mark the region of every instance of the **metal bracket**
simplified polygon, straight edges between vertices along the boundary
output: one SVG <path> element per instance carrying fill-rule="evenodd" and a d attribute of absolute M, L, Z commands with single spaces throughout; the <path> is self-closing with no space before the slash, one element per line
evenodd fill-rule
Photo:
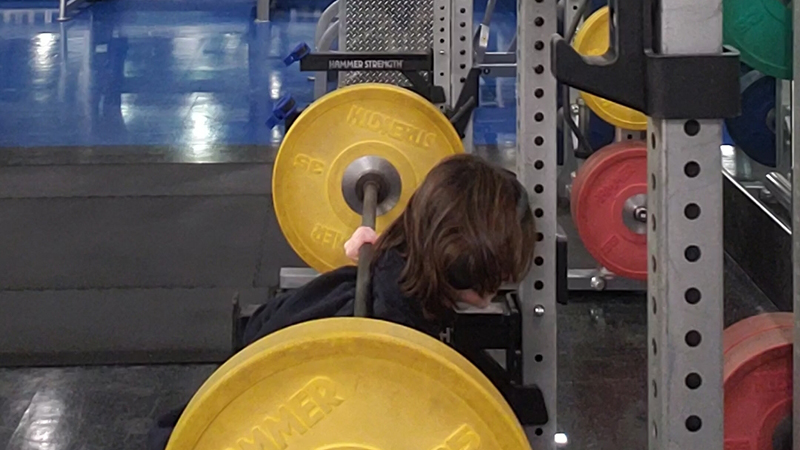
<path fill-rule="evenodd" d="M 550 420 L 541 389 L 534 384 L 524 384 L 522 378 L 521 341 L 522 337 L 520 311 L 518 306 L 516 293 L 512 291 L 499 297 L 502 301 L 495 303 L 499 308 L 487 309 L 467 309 L 458 313 L 453 327 L 448 334 L 450 345 L 469 360 L 492 381 L 512 408 L 520 422 L 524 425 L 542 426 Z M 488 352 L 499 349 L 505 351 L 505 367 L 501 366 Z"/>
<path fill-rule="evenodd" d="M 726 46 L 719 54 L 658 54 L 652 48 L 657 44 L 651 22 L 651 3 L 638 0 L 610 0 L 609 5 L 612 22 L 618 26 L 611 28 L 610 47 L 604 55 L 588 57 L 581 56 L 561 35 L 554 35 L 551 40 L 552 72 L 559 81 L 570 86 L 643 112 L 648 116 L 660 119 L 678 119 L 683 118 L 706 119 L 736 117 L 740 112 L 739 79 L 739 52 Z"/>
<path fill-rule="evenodd" d="M 472 113 L 478 105 L 479 99 L 479 91 L 480 69 L 474 68 L 469 71 L 458 99 L 450 117 L 451 122 L 454 126 L 460 137 L 464 139 L 471 120 Z"/>

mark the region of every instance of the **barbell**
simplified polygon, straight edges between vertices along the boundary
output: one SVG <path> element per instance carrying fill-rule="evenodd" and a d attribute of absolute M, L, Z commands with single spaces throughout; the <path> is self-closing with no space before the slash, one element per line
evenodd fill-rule
<path fill-rule="evenodd" d="M 356 317 L 322 319 L 295 325 L 264 337 L 236 354 L 211 375 L 190 401 L 172 433 L 167 450 L 382 450 L 408 448 L 428 450 L 527 449 L 531 447 L 513 411 L 490 380 L 457 351 L 428 335 L 400 325 L 369 318 L 369 266 L 371 246 L 361 247 L 356 292 Z M 321 271 L 348 264 L 341 245 L 360 223 L 380 230 L 396 218 L 423 177 L 441 158 L 464 151 L 460 139 L 446 117 L 425 99 L 405 89 L 381 84 L 363 84 L 337 90 L 317 100 L 298 117 L 286 135 L 275 162 L 273 178 L 273 202 L 281 228 L 293 249 L 311 266 Z"/>

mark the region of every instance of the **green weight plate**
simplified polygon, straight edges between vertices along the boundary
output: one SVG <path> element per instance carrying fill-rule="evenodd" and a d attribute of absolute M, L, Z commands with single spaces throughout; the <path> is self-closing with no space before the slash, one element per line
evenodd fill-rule
<path fill-rule="evenodd" d="M 791 3 L 786 4 L 780 0 L 723 0 L 723 34 L 725 43 L 739 49 L 741 61 L 751 67 L 763 73 L 776 78 L 785 79 L 792 79 L 792 14 Z"/>

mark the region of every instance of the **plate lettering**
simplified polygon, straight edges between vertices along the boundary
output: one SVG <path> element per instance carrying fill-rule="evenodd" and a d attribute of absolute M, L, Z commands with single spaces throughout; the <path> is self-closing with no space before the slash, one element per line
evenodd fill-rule
<path fill-rule="evenodd" d="M 311 234 L 311 238 L 320 243 L 333 249 L 340 249 L 344 245 L 345 239 L 344 234 L 328 227 L 320 223 L 314 225 Z"/>
<path fill-rule="evenodd" d="M 316 159 L 304 154 L 298 154 L 294 159 L 293 163 L 293 167 L 297 167 L 301 169 L 310 173 L 317 174 L 322 174 L 325 167 L 324 162 L 320 160 Z"/>
<path fill-rule="evenodd" d="M 436 142 L 436 134 L 416 127 L 387 115 L 358 106 L 352 105 L 347 117 L 347 123 L 352 126 L 369 130 L 398 141 L 412 144 L 425 148 L 431 148 Z"/>
<path fill-rule="evenodd" d="M 435 448 L 434 450 L 476 450 L 480 448 L 481 439 L 475 430 L 467 424 L 463 424 L 445 440 L 445 442 Z"/>
<path fill-rule="evenodd" d="M 251 435 L 238 439 L 236 447 L 228 450 L 283 450 L 287 448 L 290 439 L 295 439 L 305 434 L 346 400 L 342 395 L 338 385 L 328 377 L 316 377 L 287 399 L 284 404 L 279 405 L 275 413 L 265 416 L 260 424 L 251 429 Z"/>

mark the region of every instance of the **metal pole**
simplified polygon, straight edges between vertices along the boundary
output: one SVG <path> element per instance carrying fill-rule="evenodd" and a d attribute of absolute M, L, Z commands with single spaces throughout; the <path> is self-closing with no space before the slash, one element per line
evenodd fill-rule
<path fill-rule="evenodd" d="M 59 3 L 59 15 L 57 20 L 60 21 L 64 21 L 68 20 L 67 13 L 67 4 L 68 0 L 60 0 Z M 64 58 L 66 58 L 66 55 L 63 55 Z"/>
<path fill-rule="evenodd" d="M 271 0 L 257 0 L 256 11 L 257 14 L 256 21 L 261 22 L 269 22 L 270 18 L 270 8 Z"/>
<path fill-rule="evenodd" d="M 539 241 L 535 243 L 535 256 L 537 261 L 519 287 L 519 302 L 522 325 L 522 372 L 524 384 L 535 384 L 541 388 L 550 421 L 545 425 L 525 429 L 533 449 L 540 450 L 556 449 L 555 435 L 557 431 L 556 376 L 557 372 L 556 265 L 557 214 L 556 201 L 557 173 L 557 94 L 556 81 L 551 71 L 551 47 L 545 44 L 556 31 L 556 2 L 517 0 L 517 103 L 517 176 L 527 189 L 530 203 L 535 214 Z M 541 112 L 541 122 L 533 118 Z"/>
<path fill-rule="evenodd" d="M 770 172 L 765 176 L 766 186 L 770 191 L 778 202 L 780 204 L 788 211 L 792 211 L 792 187 L 790 182 L 782 173 L 775 171 L 777 172 Z"/>
<path fill-rule="evenodd" d="M 778 172 L 785 176 L 789 175 L 791 168 L 792 151 L 791 144 L 791 122 L 792 80 L 776 80 L 775 122 L 776 144 L 776 168 Z"/>
<path fill-rule="evenodd" d="M 449 99 L 452 107 L 457 102 L 473 64 L 473 0 L 451 0 L 451 19 L 450 58 L 451 68 L 450 73 L 451 77 L 449 85 L 451 90 Z M 473 153 L 473 131 L 472 116 L 465 130 L 465 136 L 463 140 L 465 152 Z"/>
<path fill-rule="evenodd" d="M 436 86 L 442 86 L 445 92 L 445 100 L 444 104 L 438 106 L 448 108 L 453 106 L 458 97 L 453 97 L 452 89 L 451 66 L 451 60 L 454 56 L 455 50 L 452 44 L 453 40 L 451 25 L 452 19 L 452 13 L 451 9 L 453 1 L 449 0 L 434 0 L 433 5 L 434 9 L 433 14 L 434 21 L 433 34 L 433 52 L 434 71 L 432 75 Z"/>
<path fill-rule="evenodd" d="M 648 118 L 648 261 L 649 265 L 648 284 L 648 430 L 650 450 L 692 449 L 723 450 L 722 330 L 723 326 L 723 274 L 721 144 L 722 120 L 664 119 Z M 722 49 L 722 0 L 662 0 L 655 4 L 654 49 L 661 54 L 719 54 Z"/>
<path fill-rule="evenodd" d="M 800 103 L 798 96 L 798 90 L 792 81 L 791 105 L 792 117 L 791 135 L 792 149 L 791 153 L 792 207 L 792 243 L 793 279 L 793 297 L 794 325 L 793 342 L 800 342 L 800 214 L 796 214 L 800 211 L 800 171 L 795 166 L 800 160 L 800 140 L 794 138 L 800 128 L 800 114 L 795 114 L 796 108 Z M 800 346 L 794 344 L 793 352 L 793 450 L 800 450 L 800 389 L 798 385 L 800 381 Z M 793 8 L 793 17 L 794 23 L 800 23 L 800 2 L 795 2 Z M 800 57 L 795 52 L 793 62 L 793 73 L 800 73 Z M 800 32 L 795 31 L 793 38 L 795 48 L 800 48 Z"/>
<path fill-rule="evenodd" d="M 332 24 L 338 20 L 339 9 L 338 0 L 336 0 L 329 5 L 323 12 L 320 17 L 315 31 L 314 46 L 315 49 L 319 50 L 319 44 L 323 34 L 327 31 Z"/>
<path fill-rule="evenodd" d="M 359 259 L 358 263 L 354 311 L 355 317 L 367 317 L 371 314 L 370 295 L 370 266 L 372 258 L 373 249 L 371 243 L 364 243 L 359 250 Z M 364 189 L 362 219 L 362 225 L 375 229 L 378 191 L 378 185 L 373 182 L 365 182 Z"/>
<path fill-rule="evenodd" d="M 319 52 L 326 52 L 330 51 L 334 41 L 338 38 L 339 34 L 340 22 L 335 20 L 330 26 L 322 35 L 318 42 L 316 44 L 316 50 Z M 314 100 L 318 99 L 326 94 L 328 89 L 328 72 L 324 71 L 315 72 L 314 87 Z"/>

